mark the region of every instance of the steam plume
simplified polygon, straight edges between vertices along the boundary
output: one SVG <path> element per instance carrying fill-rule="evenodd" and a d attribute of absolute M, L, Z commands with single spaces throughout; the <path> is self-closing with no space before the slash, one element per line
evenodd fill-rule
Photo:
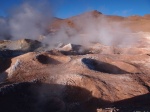
<path fill-rule="evenodd" d="M 87 46 L 91 44 L 91 42 L 98 42 L 105 45 L 114 46 L 121 46 L 119 47 L 126 46 L 130 46 L 134 45 L 137 41 L 137 38 L 134 38 L 138 35 L 132 35 L 132 31 L 130 29 L 126 28 L 123 27 L 122 23 L 118 22 L 110 22 L 107 18 L 106 16 L 102 15 L 96 18 L 91 14 L 89 14 L 88 17 L 83 15 L 84 16 L 77 18 L 71 20 L 75 23 L 74 24 L 79 28 L 79 31 L 78 31 L 74 28 L 64 25 L 63 24 L 59 31 L 57 31 L 54 36 L 50 38 L 48 34 L 47 36 L 48 38 L 46 39 L 50 39 L 52 40 L 50 41 L 46 40 L 47 43 L 48 41 L 50 45 L 57 42 L 60 43 L 60 42 L 65 43 L 69 43 L 78 44 L 82 45 Z"/>
<path fill-rule="evenodd" d="M 123 46 L 127 44 L 131 45 L 136 42 L 135 36 L 131 35 L 128 34 L 133 33 L 129 30 L 131 29 L 124 28 L 121 23 L 117 22 L 109 22 L 109 21 L 106 16 L 101 15 L 97 17 L 95 17 L 91 14 L 90 13 L 87 17 L 86 15 L 79 18 L 73 19 L 70 20 L 74 22 L 74 23 L 80 30 L 78 31 L 75 29 L 71 27 L 64 25 L 62 25 L 60 29 L 53 35 L 45 33 L 48 28 L 53 17 L 52 12 L 47 4 L 47 2 L 39 2 L 44 4 L 36 4 L 29 2 L 26 3 L 24 3 L 20 6 L 14 9 L 13 10 L 9 17 L 5 19 L 4 18 L 0 18 L 0 38 L 3 39 L 7 36 L 12 37 L 11 39 L 18 39 L 22 38 L 37 39 L 40 35 L 44 35 L 45 39 L 43 42 L 49 44 L 50 47 L 52 47 L 57 43 L 69 43 L 80 44 L 86 46 L 90 44 L 92 42 L 98 42 L 105 45 L 116 46 Z"/>
<path fill-rule="evenodd" d="M 0 33 L 1 37 L 0 39 L 4 39 L 6 37 L 5 35 L 6 33 L 10 35 L 11 39 L 15 39 L 14 40 L 22 38 L 36 39 L 40 36 L 38 35 L 42 35 L 45 33 L 48 26 L 48 23 L 49 25 L 52 18 L 52 13 L 50 5 L 45 1 L 39 2 L 39 0 L 38 1 L 30 2 L 24 2 L 24 3 L 17 7 L 13 8 L 10 14 L 6 19 L 2 18 L 0 18 Z"/>

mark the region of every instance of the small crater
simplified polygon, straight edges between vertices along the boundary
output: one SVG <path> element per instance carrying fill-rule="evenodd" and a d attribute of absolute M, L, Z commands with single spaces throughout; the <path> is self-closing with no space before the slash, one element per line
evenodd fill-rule
<path fill-rule="evenodd" d="M 125 74 L 129 72 L 123 70 L 116 66 L 108 63 L 99 61 L 94 59 L 84 58 L 83 57 L 82 61 L 89 69 L 101 72 L 105 73 L 114 74 Z"/>
<path fill-rule="evenodd" d="M 62 63 L 46 55 L 42 54 L 41 55 L 37 55 L 36 58 L 38 61 L 39 62 L 43 64 L 58 64 Z"/>
<path fill-rule="evenodd" d="M 71 59 L 69 56 L 59 55 L 61 56 L 56 55 L 46 54 L 38 54 L 40 55 L 36 55 L 35 60 L 36 60 L 41 63 L 44 64 L 60 64 L 69 62 Z"/>

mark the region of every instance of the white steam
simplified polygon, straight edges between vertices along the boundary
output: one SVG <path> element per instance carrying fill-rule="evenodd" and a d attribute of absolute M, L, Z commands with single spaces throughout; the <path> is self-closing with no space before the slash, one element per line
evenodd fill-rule
<path fill-rule="evenodd" d="M 10 38 L 8 37 L 10 36 L 9 33 L 8 20 L 6 18 L 0 17 L 0 39 Z"/>
<path fill-rule="evenodd" d="M 50 26 L 49 26 L 52 19 L 52 14 L 48 7 L 51 7 L 44 4 L 42 5 L 34 5 L 29 3 L 25 3 L 20 6 L 19 7 L 14 9 L 11 14 L 7 19 L 0 18 L 0 39 L 4 39 L 5 35 L 10 35 L 11 39 L 23 39 L 21 38 L 37 39 L 43 35 L 42 37 L 45 37 L 43 41 L 43 42 L 48 44 L 51 48 L 52 47 L 56 44 L 63 43 L 68 44 L 66 43 L 80 44 L 86 46 L 90 45 L 91 42 L 98 42 L 105 45 L 118 46 L 122 46 L 131 45 L 135 43 L 136 41 L 135 36 L 129 34 L 132 33 L 129 29 L 122 27 L 122 23 L 116 22 L 110 22 L 109 19 L 101 14 L 100 13 L 98 17 L 93 16 L 93 14 L 91 13 L 84 15 L 83 15 L 79 17 L 72 18 L 68 21 L 70 21 L 73 23 L 76 28 L 72 27 L 67 24 L 64 24 L 60 27 L 61 28 L 52 34 L 46 32 Z"/>
<path fill-rule="evenodd" d="M 27 2 L 20 5 L 20 6 L 13 9 L 10 14 L 7 18 L 7 19 L 0 18 L 0 39 L 3 39 L 7 36 L 3 35 L 6 33 L 9 34 L 11 39 L 15 40 L 25 38 L 34 39 L 38 39 L 39 36 L 44 34 L 45 33 L 46 33 L 47 28 L 51 21 L 52 17 L 52 13 L 50 9 L 50 5 L 47 5 L 47 2 L 42 2 L 42 4 L 41 4 L 37 2 L 31 3 L 33 2 Z"/>
<path fill-rule="evenodd" d="M 83 15 L 83 16 L 78 18 L 72 19 L 71 20 L 79 29 L 78 31 L 74 28 L 64 25 L 60 28 L 60 30 L 55 33 L 56 34 L 52 36 L 54 37 L 49 39 L 51 39 L 51 41 L 45 40 L 48 42 L 50 42 L 50 45 L 57 42 L 60 43 L 69 43 L 78 44 L 86 46 L 90 45 L 93 42 L 101 43 L 102 44 L 112 46 L 130 46 L 134 45 L 137 41 L 137 39 L 135 35 L 131 35 L 132 33 L 130 29 L 126 28 L 123 27 L 122 23 L 118 22 L 110 22 L 107 18 L 106 16 L 100 15 L 100 16 L 96 18 L 91 14 L 89 12 L 89 16 L 88 17 Z"/>
<path fill-rule="evenodd" d="M 41 9 L 36 9 L 36 8 L 31 6 L 30 4 L 26 3 L 22 5 L 19 9 L 20 10 L 15 11 L 10 20 L 9 23 L 11 31 L 10 32 L 13 37 L 17 39 L 22 38 L 26 38 L 37 39 L 37 37 L 40 37 L 38 36 L 44 34 L 48 26 L 49 23 L 50 25 L 50 21 L 52 17 L 50 14 L 51 14 L 49 11 L 49 15 L 45 15 L 48 13 L 42 14 L 45 13 L 40 10 Z"/>

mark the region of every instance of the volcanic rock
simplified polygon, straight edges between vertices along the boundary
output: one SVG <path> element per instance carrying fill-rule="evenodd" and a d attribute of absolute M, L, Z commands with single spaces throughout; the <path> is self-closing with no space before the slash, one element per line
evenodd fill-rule
<path fill-rule="evenodd" d="M 8 58 L 18 56 L 25 53 L 29 52 L 34 51 L 39 48 L 43 46 L 42 45 L 39 41 L 27 39 L 24 39 L 20 40 L 12 41 L 8 40 L 0 41 L 0 57 L 4 57 L 6 58 L 6 57 Z"/>

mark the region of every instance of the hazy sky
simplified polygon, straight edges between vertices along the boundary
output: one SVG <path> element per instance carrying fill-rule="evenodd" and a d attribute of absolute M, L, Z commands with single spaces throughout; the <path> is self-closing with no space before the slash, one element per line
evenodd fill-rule
<path fill-rule="evenodd" d="M 75 15 L 80 14 L 87 11 L 93 10 L 97 10 L 103 13 L 103 14 L 112 15 L 119 15 L 123 16 L 136 15 L 141 15 L 150 14 L 150 0 L 47 0 L 51 5 L 52 8 L 55 15 L 56 16 L 61 18 L 65 18 L 70 17 Z M 19 6 L 22 2 L 27 1 L 35 1 L 33 0 L 0 0 L 0 16 L 6 16 L 8 15 L 8 11 L 12 10 L 12 6 L 13 7 Z M 43 1 L 45 0 L 41 0 L 41 2 Z M 34 0 L 37 1 L 39 0 Z"/>

